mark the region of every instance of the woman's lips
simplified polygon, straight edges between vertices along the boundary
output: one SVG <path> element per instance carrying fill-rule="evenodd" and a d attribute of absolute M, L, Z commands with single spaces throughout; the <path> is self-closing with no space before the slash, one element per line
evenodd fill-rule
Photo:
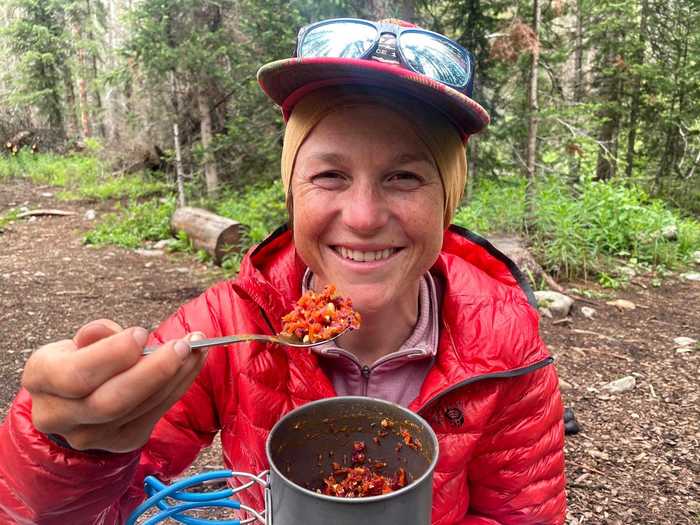
<path fill-rule="evenodd" d="M 386 248 L 379 250 L 373 250 L 369 251 L 352 249 L 342 246 L 332 246 L 332 249 L 342 258 L 350 261 L 364 263 L 375 262 L 380 262 L 390 258 L 401 250 L 403 248 Z"/>

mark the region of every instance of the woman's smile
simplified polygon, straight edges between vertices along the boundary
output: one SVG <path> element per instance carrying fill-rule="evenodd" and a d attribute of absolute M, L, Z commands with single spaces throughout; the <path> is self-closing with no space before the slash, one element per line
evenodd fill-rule
<path fill-rule="evenodd" d="M 418 282 L 436 260 L 442 244 L 444 201 L 440 174 L 428 149 L 411 129 L 412 124 L 400 114 L 382 107 L 356 106 L 337 109 L 319 122 L 298 150 L 292 180 L 293 222 L 295 245 L 299 254 L 315 275 L 317 286 L 334 283 L 340 293 L 348 295 L 369 324 L 370 318 L 395 319 L 398 309 L 416 311 Z"/>

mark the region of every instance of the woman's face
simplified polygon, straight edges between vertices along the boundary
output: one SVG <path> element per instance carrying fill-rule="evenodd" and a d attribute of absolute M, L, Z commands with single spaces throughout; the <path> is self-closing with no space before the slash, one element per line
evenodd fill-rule
<path fill-rule="evenodd" d="M 299 254 L 318 279 L 317 287 L 333 283 L 341 294 L 351 297 L 356 308 L 365 315 L 408 301 L 416 302 L 419 278 L 433 265 L 441 248 L 443 232 L 443 190 L 438 169 L 429 151 L 413 131 L 408 121 L 394 112 L 377 106 L 356 106 L 336 110 L 323 119 L 312 131 L 298 151 L 291 183 L 293 203 L 293 225 L 295 244 Z"/>

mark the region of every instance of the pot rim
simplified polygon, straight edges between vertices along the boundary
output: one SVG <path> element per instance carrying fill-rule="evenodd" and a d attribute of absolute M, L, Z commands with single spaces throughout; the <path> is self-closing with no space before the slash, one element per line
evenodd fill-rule
<path fill-rule="evenodd" d="M 380 399 L 364 396 L 337 396 L 313 401 L 296 408 L 277 421 L 271 430 L 266 441 L 266 454 L 270 469 L 289 486 L 306 494 L 322 500 L 338 503 L 358 504 L 384 501 L 410 492 L 422 484 L 427 478 L 432 476 L 439 457 L 439 444 L 436 434 L 426 420 L 419 415 L 398 404 Z M 307 489 L 295 483 L 289 479 L 280 471 L 272 460 L 271 447 L 271 437 L 280 426 L 291 416 L 302 410 L 315 406 L 336 403 L 340 401 L 369 402 L 373 404 L 384 405 L 405 412 L 407 416 L 415 418 L 425 428 L 432 439 L 435 446 L 434 456 L 425 472 L 417 479 L 400 489 L 386 494 L 356 498 L 347 498 L 322 494 Z"/>

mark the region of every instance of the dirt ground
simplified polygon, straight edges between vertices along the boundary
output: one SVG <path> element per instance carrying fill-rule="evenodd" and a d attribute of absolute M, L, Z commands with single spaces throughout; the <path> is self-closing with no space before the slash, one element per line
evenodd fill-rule
<path fill-rule="evenodd" d="M 682 336 L 700 340 L 700 283 L 684 281 L 674 274 L 664 279 L 661 287 L 653 287 L 648 276 L 635 277 L 627 288 L 603 299 L 578 299 L 568 321 L 542 320 L 542 335 L 556 359 L 556 365 L 562 380 L 565 405 L 573 409 L 583 431 L 566 439 L 569 514 L 567 524 L 652 524 L 675 525 L 700 523 L 700 472 L 699 346 L 679 351 L 672 339 Z M 86 202 L 63 203 L 54 198 L 55 189 L 15 180 L 0 183 L 0 217 L 13 207 L 54 208 L 77 212 L 74 216 L 22 219 L 5 228 L 0 235 L 0 417 L 4 417 L 19 383 L 23 366 L 32 350 L 50 341 L 71 336 L 77 327 L 94 318 L 108 317 L 124 325 L 154 326 L 180 304 L 200 293 L 221 275 L 190 257 L 182 255 L 147 257 L 119 248 L 93 248 L 82 245 L 81 238 L 92 222 L 84 218 L 85 211 L 94 207 L 99 217 L 109 205 Z M 217 445 L 204 452 L 189 473 L 221 467 Z M 619 394 L 608 394 L 601 386 L 626 375 L 635 377 L 635 389 Z M 617 298 L 629 300 L 637 306 L 634 310 L 621 310 L 605 302 Z M 581 308 L 587 306 L 597 310 L 592 320 L 582 316 Z M 578 283 L 577 288 L 595 289 Z"/>

